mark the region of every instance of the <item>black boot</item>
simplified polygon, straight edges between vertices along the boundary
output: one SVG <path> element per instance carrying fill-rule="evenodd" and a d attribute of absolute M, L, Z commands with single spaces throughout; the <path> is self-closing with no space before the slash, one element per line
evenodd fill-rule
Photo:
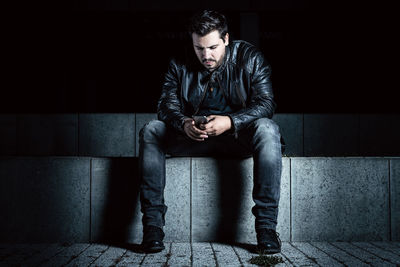
<path fill-rule="evenodd" d="M 271 229 L 258 229 L 257 231 L 256 229 L 257 235 L 257 249 L 259 253 L 266 254 L 270 254 L 279 253 L 281 250 L 281 241 L 279 237 L 279 235 L 275 230 Z"/>
<path fill-rule="evenodd" d="M 152 226 L 150 226 L 152 225 L 144 227 L 144 229 L 143 240 L 141 246 L 143 250 L 147 253 L 154 253 L 159 252 L 165 249 L 165 247 L 163 243 L 163 239 L 165 235 L 162 229 L 158 227 Z"/>

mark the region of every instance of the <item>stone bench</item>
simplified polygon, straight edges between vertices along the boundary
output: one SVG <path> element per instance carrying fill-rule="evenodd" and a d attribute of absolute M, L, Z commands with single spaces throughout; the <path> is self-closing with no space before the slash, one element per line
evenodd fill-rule
<path fill-rule="evenodd" d="M 116 239 L 136 243 L 140 242 L 142 233 L 138 197 L 137 158 L 59 157 L 2 157 L 0 161 L 0 242 L 85 242 Z M 400 158 L 330 157 L 284 157 L 278 230 L 283 241 L 400 241 Z M 238 160 L 181 157 L 167 159 L 167 182 L 165 196 L 169 208 L 166 218 L 166 240 L 176 242 L 228 240 L 232 239 L 241 242 L 255 242 L 254 221 L 250 210 L 253 204 L 251 197 L 252 177 L 252 159 Z"/>
<path fill-rule="evenodd" d="M 0 242 L 86 242 L 113 239 L 139 243 L 142 235 L 139 210 L 137 165 L 139 129 L 147 122 L 156 118 L 156 114 L 128 113 L 124 114 L 4 114 L 0 116 Z M 276 114 L 273 119 L 278 123 L 287 143 L 286 155 L 283 159 L 283 169 L 278 231 L 284 241 L 360 241 L 400 240 L 400 157 L 400 143 L 397 138 L 400 134 L 399 114 Z M 184 157 L 167 159 L 167 169 L 166 204 L 170 207 L 167 215 L 166 240 L 175 242 L 228 240 L 233 239 L 239 242 L 255 242 L 253 217 L 251 213 L 252 159 L 238 160 Z"/>
<path fill-rule="evenodd" d="M 0 115 L 0 156 L 78 156 L 101 157 L 136 157 L 138 153 L 138 132 L 143 125 L 150 120 L 156 118 L 156 114 L 152 113 L 98 114 L 4 114 Z M 397 139 L 400 135 L 400 114 L 278 114 L 273 117 L 279 126 L 287 144 L 285 154 L 291 157 L 307 157 L 326 156 L 330 157 L 353 156 L 400 156 L 400 143 Z"/>

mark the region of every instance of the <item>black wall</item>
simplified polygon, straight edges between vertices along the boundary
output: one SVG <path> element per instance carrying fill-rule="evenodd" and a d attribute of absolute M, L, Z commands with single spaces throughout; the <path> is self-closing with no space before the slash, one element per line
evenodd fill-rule
<path fill-rule="evenodd" d="M 93 1 L 76 1 L 21 5 L 12 7 L 7 17 L 3 42 L 6 46 L 0 111 L 13 113 L 26 112 L 54 113 L 59 112 L 155 112 L 164 73 L 170 57 L 182 51 L 182 46 L 190 46 L 190 40 L 185 32 L 184 24 L 195 11 L 205 8 L 214 8 L 226 14 L 230 25 L 231 37 L 255 42 L 273 67 L 273 83 L 279 112 L 342 113 L 346 112 L 367 113 L 390 113 L 399 111 L 395 94 L 398 84 L 394 79 L 396 70 L 390 63 L 396 62 L 394 52 L 394 16 L 388 6 L 329 3 L 320 4 L 307 1 L 208 1 L 204 2 L 111 0 Z"/>

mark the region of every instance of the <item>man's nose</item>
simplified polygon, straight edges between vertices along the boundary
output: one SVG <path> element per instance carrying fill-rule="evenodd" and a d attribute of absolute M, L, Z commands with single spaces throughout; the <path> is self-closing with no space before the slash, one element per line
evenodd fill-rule
<path fill-rule="evenodd" d="M 205 49 L 203 51 L 203 56 L 202 54 L 203 58 L 209 58 L 210 54 L 211 54 L 210 51 L 211 50 Z"/>

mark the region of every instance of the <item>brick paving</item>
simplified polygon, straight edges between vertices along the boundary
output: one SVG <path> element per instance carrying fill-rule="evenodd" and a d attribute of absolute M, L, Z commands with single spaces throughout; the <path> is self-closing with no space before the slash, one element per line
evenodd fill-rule
<path fill-rule="evenodd" d="M 198 266 L 256 266 L 248 261 L 253 257 L 257 256 L 254 245 L 246 244 L 236 244 L 232 245 L 217 243 L 177 243 L 166 243 L 166 249 L 162 252 L 154 254 L 148 254 L 142 253 L 137 245 L 119 245 L 79 243 L 75 244 L 0 244 L 0 266 L 124 266 L 187 266 L 191 267 Z M 274 266 L 391 266 L 400 267 L 400 242 L 282 242 L 282 252 L 274 255 L 282 258 L 284 262 Z"/>

